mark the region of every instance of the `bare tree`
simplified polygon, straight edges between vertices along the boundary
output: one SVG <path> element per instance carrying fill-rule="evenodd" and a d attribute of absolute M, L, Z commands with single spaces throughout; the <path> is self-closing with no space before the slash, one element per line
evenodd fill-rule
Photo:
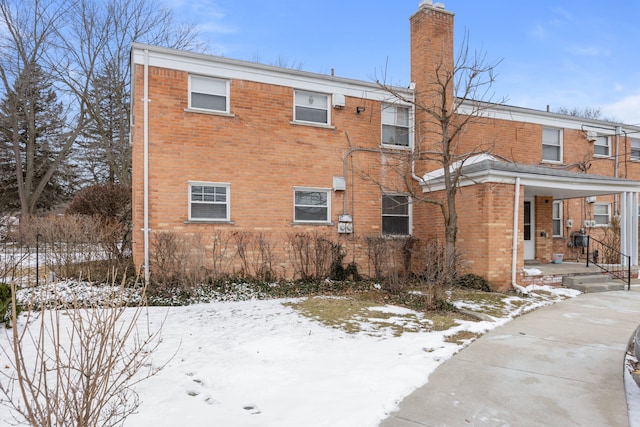
<path fill-rule="evenodd" d="M 129 53 L 133 41 L 168 47 L 201 51 L 206 50 L 206 44 L 200 41 L 194 24 L 176 24 L 173 12 L 157 0 L 110 0 L 106 2 L 91 0 L 82 0 L 77 3 L 75 15 L 79 17 L 70 28 L 64 51 L 74 53 L 67 58 L 67 66 L 77 68 L 77 75 L 90 76 L 88 91 L 76 94 L 86 100 L 89 123 L 83 136 L 83 158 L 92 168 L 92 179 L 97 182 L 107 181 L 130 185 L 131 154 L 129 141 L 130 109 L 130 68 Z M 77 88 L 77 84 L 72 75 L 61 73 L 60 77 L 68 87 Z"/>
<path fill-rule="evenodd" d="M 139 407 L 139 399 L 132 386 L 157 373 L 164 365 L 152 367 L 151 358 L 160 341 L 161 325 L 152 330 L 145 316 L 144 297 L 136 302 L 126 294 L 124 286 L 115 286 L 110 301 L 98 300 L 88 303 L 75 298 L 65 306 L 48 308 L 43 295 L 38 296 L 42 299 L 28 308 L 27 315 L 17 324 L 15 284 L 12 289 L 12 318 L 15 324 L 11 331 L 10 347 L 1 349 L 10 366 L 0 372 L 0 403 L 10 408 L 16 421 L 36 427 L 71 426 L 78 427 L 109 426 L 119 425 Z M 44 289 L 43 294 L 50 293 L 56 289 Z"/>
<path fill-rule="evenodd" d="M 20 81 L 33 81 L 32 74 L 39 70 L 46 76 L 64 109 L 60 114 L 65 120 L 56 137 L 61 143 L 45 169 L 36 168 L 24 148 L 14 144 L 14 158 L 23 157 L 25 167 L 14 170 L 19 192 L 22 216 L 26 219 L 35 213 L 36 207 L 52 177 L 72 154 L 81 141 L 84 155 L 74 157 L 86 165 L 84 180 L 119 182 L 126 185 L 130 184 L 129 117 L 130 82 L 129 55 L 131 43 L 135 41 L 177 48 L 205 49 L 206 45 L 200 43 L 193 24 L 182 25 L 176 22 L 173 12 L 158 0 L 0 0 L 0 95 L 6 98 L 12 93 L 24 94 L 15 84 Z M 28 108 L 21 112 L 28 130 L 38 129 L 40 118 Z M 13 108 L 2 113 L 5 122 L 11 120 L 25 103 L 23 95 L 23 103 L 13 103 Z M 17 130 L 11 141 L 19 141 Z"/>
<path fill-rule="evenodd" d="M 395 160 L 386 160 L 391 167 L 396 170 L 404 184 L 405 190 L 411 194 L 413 203 L 430 203 L 438 206 L 444 221 L 445 261 L 446 259 L 445 280 L 450 279 L 455 273 L 457 259 L 456 246 L 458 227 L 456 200 L 462 176 L 463 165 L 472 157 L 491 152 L 492 146 L 488 143 L 469 144 L 463 137 L 469 125 L 480 120 L 487 109 L 505 102 L 504 98 L 497 102 L 492 101 L 491 87 L 496 77 L 495 70 L 499 62 L 488 62 L 485 52 L 471 52 L 466 36 L 454 61 L 447 61 L 446 49 L 434 49 L 426 61 L 434 66 L 423 73 L 421 84 L 417 85 L 414 99 L 410 99 L 383 81 L 377 81 L 381 88 L 391 94 L 397 101 L 415 107 L 415 140 L 413 149 L 409 155 L 394 155 Z M 420 179 L 418 183 L 412 173 L 413 165 L 422 165 L 434 170 L 434 164 L 441 168 L 444 193 L 441 198 L 438 193 L 423 192 L 421 187 L 429 184 Z"/>

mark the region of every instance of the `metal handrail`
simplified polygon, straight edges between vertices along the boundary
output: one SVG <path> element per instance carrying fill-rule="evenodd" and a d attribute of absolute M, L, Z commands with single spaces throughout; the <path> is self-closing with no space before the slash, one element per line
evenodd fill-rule
<path fill-rule="evenodd" d="M 593 264 L 602 270 L 610 274 L 613 279 L 621 280 L 627 284 L 627 290 L 630 290 L 631 268 L 630 256 L 625 254 L 603 242 L 600 241 L 590 236 L 584 236 L 587 240 L 587 246 L 586 266 Z"/>

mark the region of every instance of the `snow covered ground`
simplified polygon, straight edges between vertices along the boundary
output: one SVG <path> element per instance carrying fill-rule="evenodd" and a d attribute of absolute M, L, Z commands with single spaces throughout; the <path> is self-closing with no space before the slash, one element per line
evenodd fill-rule
<path fill-rule="evenodd" d="M 469 342 L 458 344 L 446 341 L 447 337 L 462 331 L 482 333 L 508 321 L 523 312 L 577 293 L 564 289 L 544 288 L 542 293 L 522 298 L 511 296 L 504 303 L 512 308 L 507 316 L 488 321 L 458 321 L 457 326 L 443 331 L 428 331 L 429 321 L 420 314 L 394 306 L 371 307 L 371 318 L 359 317 L 360 332 L 348 333 L 342 329 L 327 326 L 302 314 L 289 304 L 300 300 L 258 300 L 204 303 L 180 307 L 151 307 L 145 316 L 154 328 L 162 326 L 162 342 L 153 356 L 154 365 L 168 364 L 159 373 L 134 387 L 142 402 L 137 413 L 127 419 L 125 427 L 162 426 L 201 426 L 322 427 L 375 427 L 393 411 L 404 397 L 428 381 L 429 374 Z M 420 331 L 398 334 L 389 324 L 414 322 Z M 11 420 L 9 410 L 0 405 L 0 425 L 8 425 Z M 3 327 L 0 331 L 0 347 L 7 348 L 7 334 Z M 377 319 L 380 312 L 390 313 L 382 326 Z M 0 359 L 0 369 L 10 369 L 8 361 Z M 466 302 L 463 308 L 473 310 L 473 303 Z"/>

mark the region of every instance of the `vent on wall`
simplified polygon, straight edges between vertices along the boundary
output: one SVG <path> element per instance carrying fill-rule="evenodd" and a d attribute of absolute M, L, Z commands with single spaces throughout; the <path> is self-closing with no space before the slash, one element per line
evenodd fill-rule
<path fill-rule="evenodd" d="M 345 98 L 344 94 L 336 93 L 334 93 L 332 97 L 333 108 L 340 109 L 341 109 L 345 107 Z"/>

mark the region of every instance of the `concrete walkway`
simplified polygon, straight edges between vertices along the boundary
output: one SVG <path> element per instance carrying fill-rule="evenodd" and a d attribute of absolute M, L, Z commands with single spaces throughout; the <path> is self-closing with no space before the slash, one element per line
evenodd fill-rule
<path fill-rule="evenodd" d="M 584 294 L 529 313 L 487 333 L 438 368 L 429 378 L 428 383 L 401 401 L 400 410 L 381 423 L 381 427 L 511 426 L 515 427 L 566 426 L 629 427 L 629 421 L 623 379 L 623 363 L 629 340 L 640 323 L 640 288 L 636 287 L 629 291 Z"/>

